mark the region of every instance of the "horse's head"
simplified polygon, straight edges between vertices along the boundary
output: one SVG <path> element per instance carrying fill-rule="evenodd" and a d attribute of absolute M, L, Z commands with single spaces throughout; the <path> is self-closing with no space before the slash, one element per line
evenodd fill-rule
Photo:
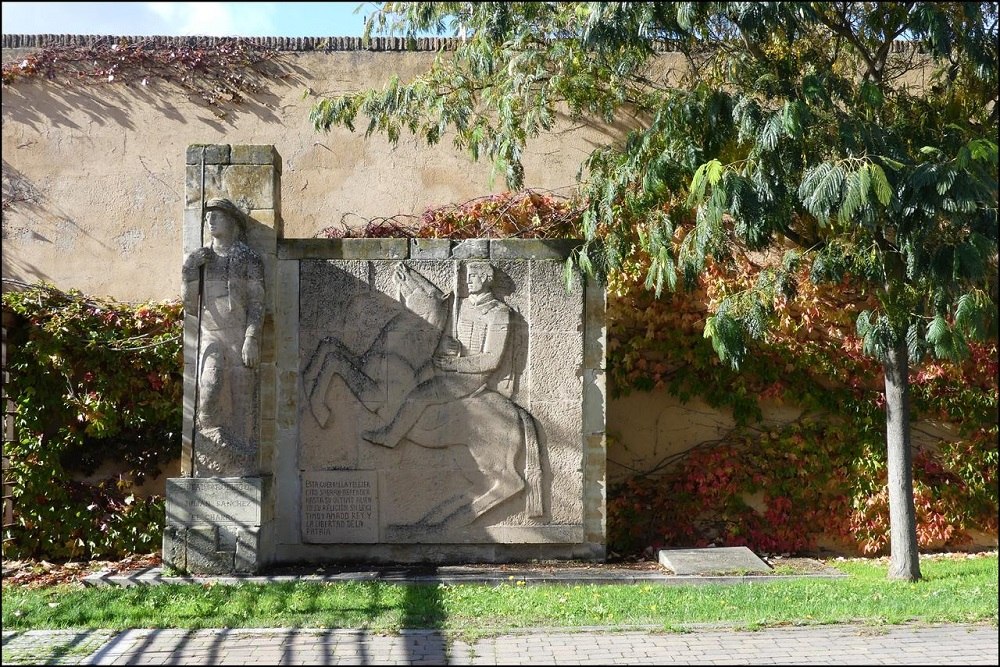
<path fill-rule="evenodd" d="M 427 293 L 420 290 L 415 290 L 404 298 L 406 308 L 420 317 L 425 320 L 434 327 L 439 329 L 443 328 L 445 324 L 446 308 L 446 300 L 437 297 L 437 295 Z"/>
<path fill-rule="evenodd" d="M 400 264 L 393 276 L 406 309 L 427 322 L 437 329 L 443 329 L 446 323 L 447 311 L 447 300 L 440 290 L 424 277 L 403 264 Z"/>

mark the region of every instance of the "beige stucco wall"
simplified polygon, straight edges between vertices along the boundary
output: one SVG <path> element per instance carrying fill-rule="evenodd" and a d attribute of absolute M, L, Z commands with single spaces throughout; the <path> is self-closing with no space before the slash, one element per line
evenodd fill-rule
<path fill-rule="evenodd" d="M 456 203 L 507 189 L 501 175 L 491 181 L 491 166 L 455 149 L 448 138 L 431 147 L 405 133 L 394 148 L 381 135 L 363 136 L 367 121 L 359 116 L 356 133 L 338 127 L 325 134 L 314 130 L 308 116 L 315 99 L 304 91 L 333 94 L 380 86 L 394 74 L 405 81 L 427 69 L 436 54 L 432 51 L 351 51 L 282 51 L 276 63 L 284 77 L 270 81 L 268 88 L 239 106 L 227 106 L 224 119 L 178 88 L 158 82 L 147 87 L 43 81 L 13 85 L 3 90 L 2 148 L 5 192 L 12 179 L 36 194 L 36 202 L 17 202 L 3 211 L 3 278 L 29 282 L 45 280 L 59 287 L 130 302 L 179 298 L 186 147 L 191 144 L 273 144 L 282 158 L 281 209 L 286 238 L 308 238 L 341 221 L 356 226 L 371 218 L 419 214 L 431 206 Z M 562 120 L 553 131 L 530 143 L 524 161 L 526 186 L 569 195 L 582 159 L 596 146 L 622 137 L 630 125 L 598 126 Z M 651 414 L 646 404 L 651 400 L 668 409 L 679 409 L 667 394 L 635 395 L 609 403 L 607 423 L 618 432 L 609 459 L 625 465 L 609 466 L 609 483 L 618 480 L 624 471 L 660 456 L 669 443 L 646 428 L 628 428 Z M 31 49 L 3 49 L 3 63 L 24 57 Z M 693 434 L 676 438 L 678 448 L 702 436 L 697 423 Z M 661 54 L 662 65 L 679 65 L 676 54 Z M 153 482 L 152 491 L 161 493 L 162 482 Z"/>
<path fill-rule="evenodd" d="M 169 299 L 179 296 L 185 147 L 196 143 L 273 144 L 282 158 L 282 212 L 286 237 L 309 237 L 342 220 L 355 226 L 371 218 L 420 213 L 430 206 L 455 203 L 507 189 L 501 175 L 491 184 L 491 164 L 473 162 L 446 139 L 431 148 L 405 134 L 394 148 L 380 134 L 364 139 L 367 119 L 358 118 L 358 133 L 339 128 L 323 134 L 314 130 L 308 118 L 315 96 L 302 97 L 305 91 L 336 93 L 380 85 L 395 74 L 405 81 L 430 66 L 434 52 L 282 52 L 277 62 L 285 78 L 270 81 L 266 90 L 239 106 L 227 106 L 228 117 L 218 119 L 209 108 L 165 83 L 142 86 L 48 82 L 19 83 L 3 90 L 3 167 L 6 178 L 17 179 L 37 193 L 38 202 L 19 202 L 3 212 L 3 277 L 26 281 L 47 280 L 59 287 L 130 301 Z M 569 193 L 582 158 L 595 146 L 621 130 L 565 123 L 530 145 L 525 161 L 525 186 Z M 24 53 L 10 48 L 3 53 L 4 63 Z"/>

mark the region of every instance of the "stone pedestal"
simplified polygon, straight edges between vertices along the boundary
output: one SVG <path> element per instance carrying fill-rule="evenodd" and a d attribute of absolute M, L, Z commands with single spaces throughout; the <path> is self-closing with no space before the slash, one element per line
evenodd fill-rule
<path fill-rule="evenodd" d="M 163 565 L 177 571 L 198 574 L 250 574 L 259 572 L 265 563 L 265 555 L 272 541 L 273 526 L 269 502 L 270 478 L 255 477 L 221 478 L 176 478 L 167 480 L 166 527 L 164 534 Z"/>

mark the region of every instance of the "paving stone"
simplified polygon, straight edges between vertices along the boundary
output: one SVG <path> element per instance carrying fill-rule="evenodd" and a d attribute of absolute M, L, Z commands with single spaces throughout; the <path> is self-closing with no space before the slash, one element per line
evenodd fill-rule
<path fill-rule="evenodd" d="M 676 549 L 660 550 L 658 554 L 659 563 L 668 568 L 678 575 L 713 575 L 757 572 L 770 573 L 772 568 L 746 547 L 720 547 L 701 549 Z"/>

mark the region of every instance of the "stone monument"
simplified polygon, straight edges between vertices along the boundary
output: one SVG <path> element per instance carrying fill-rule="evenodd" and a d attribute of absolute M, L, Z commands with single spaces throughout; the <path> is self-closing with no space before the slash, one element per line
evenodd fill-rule
<path fill-rule="evenodd" d="M 283 239 L 278 204 L 280 159 L 270 146 L 203 146 L 188 150 L 188 203 L 183 274 L 185 305 L 185 443 L 183 477 L 168 482 L 168 523 L 164 541 L 164 564 L 189 572 L 253 572 L 271 563 L 358 561 L 381 563 L 518 561 L 539 558 L 603 559 L 605 554 L 604 289 L 565 266 L 576 241 L 400 239 Z M 246 222 L 247 238 L 240 240 L 240 221 Z"/>
<path fill-rule="evenodd" d="M 273 330 L 265 315 L 273 310 L 267 299 L 276 252 L 278 203 L 276 185 L 280 159 L 270 146 L 191 146 L 187 153 L 186 205 L 184 231 L 184 259 L 181 272 L 184 309 L 185 396 L 183 426 L 182 478 L 167 481 L 167 518 L 163 554 L 165 566 L 182 571 L 220 574 L 258 571 L 266 562 L 270 527 L 270 475 L 261 473 L 262 437 L 273 430 L 273 392 L 263 391 L 273 373 Z"/>

